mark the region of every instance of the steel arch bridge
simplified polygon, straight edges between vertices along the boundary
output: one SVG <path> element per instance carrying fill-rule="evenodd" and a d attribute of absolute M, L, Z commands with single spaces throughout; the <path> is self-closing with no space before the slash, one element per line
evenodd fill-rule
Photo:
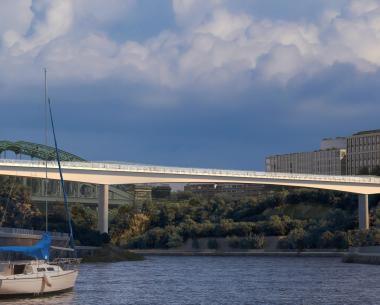
<path fill-rule="evenodd" d="M 14 142 L 10 141 L 0 141 L 0 153 L 7 151 L 13 151 L 16 155 L 20 155 L 20 154 L 43 160 L 52 161 L 56 160 L 56 155 L 55 148 L 49 146 L 23 141 L 18 141 Z M 85 160 L 75 155 L 62 150 L 59 150 L 61 160 L 64 161 L 85 161 Z"/>
<path fill-rule="evenodd" d="M 14 141 L 0 140 L 0 154 L 7 151 L 11 151 L 17 155 L 22 155 L 29 156 L 33 159 L 39 159 L 45 161 L 56 161 L 56 152 L 54 147 L 25 141 Z M 89 204 L 97 204 L 98 198 L 98 194 L 97 187 L 89 183 L 78 183 L 78 189 L 83 185 L 90 186 L 92 189 L 88 195 L 79 195 L 79 191 L 72 187 L 76 190 L 70 191 L 68 187 L 68 196 L 69 202 L 75 202 Z M 31 195 L 34 202 L 42 202 L 47 199 L 50 202 L 58 202 L 62 195 L 60 185 L 54 181 L 49 181 L 56 184 L 56 193 L 47 195 L 49 196 L 44 195 L 44 186 L 40 180 L 38 185 L 34 184 L 35 188 L 31 187 L 32 191 Z M 134 202 L 135 196 L 133 192 L 121 185 L 119 186 L 110 187 L 110 198 L 114 205 L 117 205 Z M 60 149 L 59 153 L 61 161 L 76 162 L 86 162 L 86 160 L 78 156 Z M 73 184 L 66 181 L 66 185 Z"/>

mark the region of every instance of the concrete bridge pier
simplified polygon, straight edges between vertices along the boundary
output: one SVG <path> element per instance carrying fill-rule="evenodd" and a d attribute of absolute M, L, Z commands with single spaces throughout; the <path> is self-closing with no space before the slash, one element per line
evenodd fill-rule
<path fill-rule="evenodd" d="M 99 192 L 98 213 L 98 230 L 102 233 L 108 233 L 108 222 L 109 202 L 109 185 L 98 185 Z"/>
<path fill-rule="evenodd" d="M 358 203 L 359 223 L 359 229 L 362 230 L 368 230 L 369 228 L 369 214 L 368 199 L 368 195 L 366 194 L 359 194 L 358 197 Z"/>

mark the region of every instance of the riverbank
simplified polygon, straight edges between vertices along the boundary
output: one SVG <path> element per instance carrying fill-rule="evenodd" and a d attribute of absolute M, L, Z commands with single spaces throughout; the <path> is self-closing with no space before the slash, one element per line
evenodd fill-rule
<path fill-rule="evenodd" d="M 348 254 L 344 255 L 342 261 L 346 263 L 366 264 L 376 265 L 380 265 L 380 254 L 361 253 L 346 253 Z"/>
<path fill-rule="evenodd" d="M 351 247 L 348 252 L 343 258 L 343 262 L 348 263 L 368 264 L 375 265 L 380 265 L 380 246 L 369 246 L 365 247 Z"/>
<path fill-rule="evenodd" d="M 136 254 L 142 255 L 159 256 L 252 256 L 283 257 L 343 257 L 347 252 L 333 251 L 182 251 L 174 250 L 156 249 L 142 250 L 129 250 Z"/>
<path fill-rule="evenodd" d="M 84 263 L 112 262 L 129 261 L 136 261 L 143 260 L 144 256 L 138 253 L 132 252 L 112 245 L 108 245 L 103 247 L 79 247 L 78 252 L 78 256 L 82 257 Z"/>

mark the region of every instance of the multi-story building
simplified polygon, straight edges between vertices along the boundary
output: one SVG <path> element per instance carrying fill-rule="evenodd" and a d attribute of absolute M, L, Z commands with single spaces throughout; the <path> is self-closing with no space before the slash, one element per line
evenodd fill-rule
<path fill-rule="evenodd" d="M 171 194 L 171 186 L 167 184 L 163 184 L 165 185 L 156 185 L 152 186 L 152 193 L 151 195 L 153 199 L 169 199 Z"/>
<path fill-rule="evenodd" d="M 370 174 L 376 167 L 380 166 L 380 130 L 372 130 L 370 131 L 362 131 L 354 134 L 347 139 L 347 175 L 366 174 Z"/>
<path fill-rule="evenodd" d="M 277 172 L 300 173 L 312 174 L 331 175 L 346 175 L 346 138 L 339 137 L 334 139 L 329 138 L 327 139 L 323 139 L 321 143 L 321 149 L 316 151 L 308 152 L 304 152 L 270 156 L 266 158 L 266 172 Z"/>

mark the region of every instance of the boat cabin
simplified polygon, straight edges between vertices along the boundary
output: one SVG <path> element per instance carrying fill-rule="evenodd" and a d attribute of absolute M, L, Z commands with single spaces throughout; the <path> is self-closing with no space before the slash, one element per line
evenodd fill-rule
<path fill-rule="evenodd" d="M 6 276 L 26 274 L 35 274 L 42 273 L 57 272 L 61 270 L 60 266 L 47 264 L 43 261 L 18 261 L 13 262 L 0 262 L 0 276 Z"/>

